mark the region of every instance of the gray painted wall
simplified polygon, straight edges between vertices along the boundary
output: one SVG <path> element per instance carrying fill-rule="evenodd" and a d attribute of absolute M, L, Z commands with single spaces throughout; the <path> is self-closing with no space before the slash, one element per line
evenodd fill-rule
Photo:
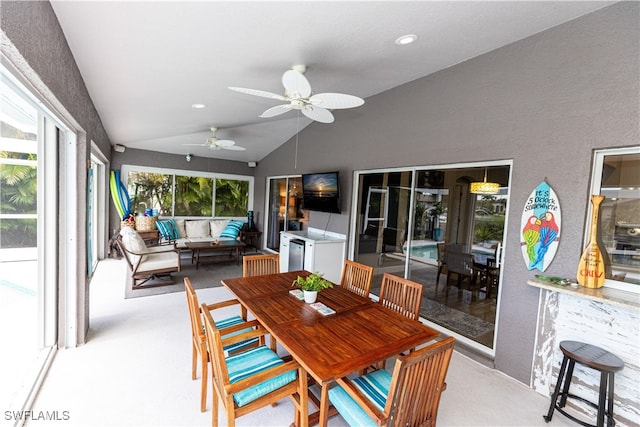
<path fill-rule="evenodd" d="M 368 99 L 363 108 L 335 111 L 336 122 L 330 125 L 314 123 L 299 134 L 298 165 L 294 170 L 295 141 L 289 141 L 259 163 L 256 172 L 256 210 L 264 209 L 265 178 L 269 176 L 339 169 L 344 192 L 343 215 L 332 215 L 328 230 L 348 234 L 353 171 L 389 167 L 443 164 L 486 160 L 513 159 L 513 169 L 503 281 L 500 301 L 495 362 L 496 368 L 526 384 L 530 383 L 539 295 L 540 291 L 525 284 L 535 273 L 526 269 L 519 250 L 520 215 L 527 196 L 545 177 L 559 196 L 564 218 L 561 240 L 556 257 L 545 273 L 574 278 L 582 246 L 593 149 L 637 145 L 639 141 L 639 3 L 620 3 Z M 311 213 L 310 226 L 324 228 L 328 214 Z"/>

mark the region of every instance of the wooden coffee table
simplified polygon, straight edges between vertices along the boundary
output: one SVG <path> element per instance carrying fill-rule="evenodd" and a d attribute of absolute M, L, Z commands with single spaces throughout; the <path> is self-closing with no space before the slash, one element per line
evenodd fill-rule
<path fill-rule="evenodd" d="M 216 242 L 185 242 L 186 247 L 192 251 L 192 263 L 195 258 L 196 269 L 198 269 L 200 264 L 203 263 L 220 261 L 221 256 L 214 256 L 212 253 L 228 251 L 231 257 L 232 251 L 235 251 L 236 259 L 236 264 L 240 264 L 240 252 L 247 246 L 244 242 L 233 240 L 224 240 Z"/>

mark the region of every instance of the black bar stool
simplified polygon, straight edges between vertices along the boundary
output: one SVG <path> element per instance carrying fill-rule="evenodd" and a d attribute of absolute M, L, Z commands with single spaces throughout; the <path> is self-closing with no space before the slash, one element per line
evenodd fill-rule
<path fill-rule="evenodd" d="M 548 413 L 544 418 L 546 422 L 550 422 L 556 409 L 568 418 L 586 427 L 604 427 L 605 414 L 607 419 L 607 426 L 611 427 L 615 425 L 613 417 L 614 379 L 615 372 L 622 370 L 625 363 L 617 356 L 601 348 L 585 343 L 574 341 L 561 341 L 560 348 L 564 355 L 555 389 L 551 401 Z M 573 374 L 574 367 L 576 362 L 601 372 L 598 405 L 581 397 L 568 393 Z M 580 400 L 597 409 L 597 424 L 593 425 L 580 420 L 563 410 L 568 397 Z M 560 392 L 563 379 L 564 386 Z"/>

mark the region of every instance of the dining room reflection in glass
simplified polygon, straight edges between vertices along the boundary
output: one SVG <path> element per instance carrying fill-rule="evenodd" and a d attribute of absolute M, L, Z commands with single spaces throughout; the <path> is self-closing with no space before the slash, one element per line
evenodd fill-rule
<path fill-rule="evenodd" d="M 355 241 L 354 261 L 375 267 L 371 292 L 378 296 L 382 277 L 385 272 L 408 278 L 423 285 L 424 289 L 421 310 L 421 317 L 475 344 L 493 350 L 497 307 L 500 290 L 501 251 L 505 237 L 505 218 L 509 193 L 510 164 L 488 164 L 469 167 L 440 167 L 436 169 L 412 169 L 358 173 L 358 214 L 356 218 L 357 237 Z M 484 181 L 498 183 L 498 188 L 491 189 L 491 194 L 476 194 L 471 192 L 471 183 Z"/>

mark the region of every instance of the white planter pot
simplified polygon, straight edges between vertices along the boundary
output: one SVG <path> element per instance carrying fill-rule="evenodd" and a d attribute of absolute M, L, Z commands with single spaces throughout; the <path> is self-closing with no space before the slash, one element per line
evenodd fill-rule
<path fill-rule="evenodd" d="M 306 303 L 313 303 L 316 301 L 318 292 L 316 291 L 303 291 L 304 293 L 304 299 Z"/>

